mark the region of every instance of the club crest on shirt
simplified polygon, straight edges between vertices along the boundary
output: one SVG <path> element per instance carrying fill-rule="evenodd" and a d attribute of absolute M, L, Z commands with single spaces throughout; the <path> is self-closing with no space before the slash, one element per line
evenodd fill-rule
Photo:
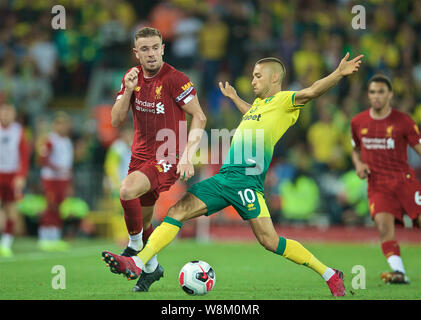
<path fill-rule="evenodd" d="M 161 99 L 162 85 L 158 87 L 156 87 L 155 92 L 155 100 L 157 100 Z"/>
<path fill-rule="evenodd" d="M 386 128 L 386 137 L 388 138 L 392 137 L 393 125 L 389 126 Z"/>
<path fill-rule="evenodd" d="M 136 86 L 134 90 L 136 91 L 134 92 L 139 92 L 140 90 L 140 86 Z"/>
<path fill-rule="evenodd" d="M 365 128 L 361 129 L 361 135 L 364 135 L 368 133 L 368 128 Z"/>

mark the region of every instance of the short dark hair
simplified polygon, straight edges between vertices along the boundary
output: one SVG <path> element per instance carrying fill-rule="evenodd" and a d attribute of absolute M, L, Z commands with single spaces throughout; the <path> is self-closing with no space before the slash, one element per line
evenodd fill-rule
<path fill-rule="evenodd" d="M 286 69 L 285 66 L 281 60 L 277 58 L 273 57 L 268 57 L 258 60 L 254 65 L 261 64 L 272 62 L 279 63 L 281 66 L 283 74 L 282 75 L 281 80 L 285 77 L 286 73 Z"/>
<path fill-rule="evenodd" d="M 144 27 L 140 29 L 135 33 L 134 41 L 137 42 L 135 41 L 139 38 L 145 38 L 149 37 L 158 36 L 162 41 L 162 36 L 159 30 L 156 29 L 151 27 Z"/>
<path fill-rule="evenodd" d="M 392 91 L 392 83 L 390 79 L 390 78 L 385 75 L 381 74 L 376 74 L 370 78 L 368 82 L 368 86 L 373 82 L 378 82 L 386 84 L 387 88 L 388 86 L 389 91 Z"/>

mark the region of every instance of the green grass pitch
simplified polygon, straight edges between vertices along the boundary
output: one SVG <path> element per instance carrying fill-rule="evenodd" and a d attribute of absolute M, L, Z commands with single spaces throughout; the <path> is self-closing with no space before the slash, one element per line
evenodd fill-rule
<path fill-rule="evenodd" d="M 321 262 L 344 271 L 347 296 L 342 298 L 332 297 L 326 284 L 315 272 L 267 251 L 255 242 L 221 242 L 199 243 L 189 240 L 176 240 L 158 255 L 158 259 L 165 269 L 164 278 L 153 285 L 148 293 L 131 293 L 135 281 L 129 281 L 120 275 L 112 274 L 101 259 L 101 251 L 106 250 L 120 253 L 122 248 L 109 241 L 103 240 L 79 240 L 71 241 L 71 249 L 64 253 L 45 253 L 37 249 L 35 239 L 25 239 L 15 240 L 13 258 L 0 258 L 0 300 L 30 300 L 34 299 L 63 300 L 74 299 L 79 300 L 120 299 L 129 300 L 294 300 L 346 299 L 359 300 L 408 300 L 421 298 L 421 245 L 401 245 L 401 251 L 406 270 L 411 281 L 411 285 L 386 285 L 379 280 L 380 273 L 389 269 L 378 244 L 373 243 L 359 244 L 327 243 L 303 243 Z M 204 296 L 189 296 L 180 289 L 178 282 L 178 274 L 185 262 L 198 259 L 207 261 L 214 268 L 216 275 L 216 284 L 212 292 Z M 56 273 L 52 273 L 52 268 L 57 265 L 63 266 L 65 271 L 65 289 L 54 289 L 52 285 Z M 353 273 L 353 266 L 364 266 L 365 274 L 365 288 L 353 288 L 353 283 L 364 287 L 364 276 L 360 271 Z"/>

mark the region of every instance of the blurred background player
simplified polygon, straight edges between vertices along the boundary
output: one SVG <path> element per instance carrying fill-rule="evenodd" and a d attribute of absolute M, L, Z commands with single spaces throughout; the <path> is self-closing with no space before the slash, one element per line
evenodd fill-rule
<path fill-rule="evenodd" d="M 407 214 L 413 222 L 414 226 L 421 227 L 421 185 L 417 178 L 415 171 L 409 166 L 407 151 L 410 145 L 421 157 L 421 136 L 417 125 L 407 114 L 392 108 L 391 103 L 393 96 L 392 86 L 389 78 L 383 75 L 375 75 L 368 81 L 368 96 L 370 108 L 356 115 L 351 122 L 353 152 L 352 159 L 358 176 L 362 179 L 368 179 L 368 193 L 370 213 L 375 223 L 380 238 L 382 250 L 392 271 L 382 273 L 381 277 L 385 282 L 396 283 L 409 283 L 400 254 L 400 248 L 398 243 L 395 239 L 395 224 L 404 225 L 403 214 Z"/>
<path fill-rule="evenodd" d="M 69 136 L 71 125 L 71 119 L 69 115 L 63 112 L 60 112 L 55 115 L 53 122 L 53 130 L 49 133 L 41 147 L 39 154 L 42 166 L 41 171 L 41 177 L 43 190 L 47 203 L 47 208 L 42 214 L 40 218 L 38 233 L 40 249 L 48 251 L 65 250 L 68 248 L 68 244 L 62 240 L 62 232 L 63 222 L 60 216 L 59 207 L 61 203 L 69 194 L 72 178 L 72 172 L 74 153 L 72 141 Z"/>
<path fill-rule="evenodd" d="M 111 195 L 113 199 L 117 199 L 118 207 L 121 207 L 119 199 L 119 191 L 121 183 L 127 175 L 128 168 L 130 163 L 131 155 L 131 146 L 133 139 L 133 128 L 129 126 L 126 126 L 120 129 L 119 136 L 112 144 L 107 151 L 105 156 L 104 167 L 105 172 L 108 182 L 110 190 Z"/>
<path fill-rule="evenodd" d="M 111 112 L 111 122 L 114 127 L 120 127 L 126 120 L 129 110 L 132 109 L 134 126 L 134 137 L 131 150 L 132 154 L 127 177 L 122 181 L 120 191 L 120 199 L 129 236 L 129 243 L 121 255 L 125 256 L 135 256 L 143 247 L 152 231 L 152 219 L 154 207 L 160 193 L 169 189 L 179 177 L 186 182 L 195 172 L 191 161 L 193 153 L 199 142 L 206 123 L 206 118 L 200 106 L 193 83 L 186 75 L 163 61 L 164 46 L 160 32 L 153 28 L 145 27 L 138 30 L 135 35 L 133 52 L 139 62 L 138 66 L 132 68 L 124 75 L 121 87 Z M 163 275 L 163 269 L 158 263 L 155 255 L 149 262 L 133 291 L 147 291 L 152 283 L 160 279 Z M 187 144 L 184 149 L 185 140 L 180 143 L 179 134 L 184 127 L 179 125 L 185 120 L 185 112 L 192 116 Z M 172 137 L 176 139 L 165 146 L 166 142 L 159 142 L 158 135 L 165 132 L 161 130 L 166 130 L 168 140 Z M 116 274 L 116 269 L 110 264 L 110 270 Z"/>
<path fill-rule="evenodd" d="M 25 138 L 23 127 L 15 121 L 16 113 L 14 107 L 8 104 L 4 104 L 0 106 L 0 200 L 1 210 L 4 214 L 4 225 L 0 245 L 0 256 L 5 256 L 7 257 L 12 255 L 12 247 L 15 225 L 18 218 L 15 204 L 23 195 L 29 168 L 29 156 L 30 158 L 29 146 Z"/>

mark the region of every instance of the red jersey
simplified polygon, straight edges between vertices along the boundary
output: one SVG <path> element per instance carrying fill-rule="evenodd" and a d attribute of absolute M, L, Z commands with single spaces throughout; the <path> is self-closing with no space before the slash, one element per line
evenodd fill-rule
<path fill-rule="evenodd" d="M 351 122 L 352 138 L 353 146 L 361 149 L 361 157 L 363 162 L 368 164 L 371 173 L 368 179 L 369 185 L 373 185 L 377 183 L 385 183 L 393 181 L 404 181 L 416 176 L 414 170 L 409 166 L 407 152 L 408 145 L 412 147 L 421 142 L 421 136 L 418 128 L 414 121 L 406 114 L 397 110 L 392 109 L 390 114 L 383 119 L 373 119 L 370 114 L 369 110 L 364 111 L 354 117 Z"/>
<path fill-rule="evenodd" d="M 157 152 L 163 152 L 169 162 L 176 163 L 176 159 L 184 149 L 185 143 L 180 147 L 180 127 L 179 122 L 185 120 L 185 112 L 181 107 L 193 99 L 196 91 L 190 79 L 183 73 L 174 68 L 167 63 L 163 63 L 161 70 L 154 76 L 149 78 L 145 77 L 141 66 L 136 66 L 140 72 L 138 74 L 138 82 L 133 92 L 131 99 L 131 107 L 133 115 L 134 127 L 134 136 L 131 150 L 133 157 L 143 161 L 157 159 Z M 123 78 L 121 88 L 117 95 L 117 101 L 125 91 L 124 77 Z M 175 144 L 167 143 L 168 139 L 175 139 Z M 187 131 L 186 131 L 184 140 L 187 140 Z M 165 143 L 166 145 L 161 148 L 159 147 Z M 181 126 L 182 129 L 187 126 Z M 167 130 L 159 132 L 163 129 Z"/>
<path fill-rule="evenodd" d="M 49 180 L 71 180 L 74 154 L 74 149 L 73 144 L 70 138 L 66 136 L 65 137 L 61 136 L 55 132 L 51 132 L 48 136 L 47 139 L 40 149 L 40 161 L 42 165 L 41 172 L 41 178 Z"/>
<path fill-rule="evenodd" d="M 30 148 L 28 142 L 26 141 L 23 127 L 18 122 L 14 122 L 6 127 L 0 126 L 0 174 L 16 174 L 26 178 L 29 169 L 30 155 Z"/>

